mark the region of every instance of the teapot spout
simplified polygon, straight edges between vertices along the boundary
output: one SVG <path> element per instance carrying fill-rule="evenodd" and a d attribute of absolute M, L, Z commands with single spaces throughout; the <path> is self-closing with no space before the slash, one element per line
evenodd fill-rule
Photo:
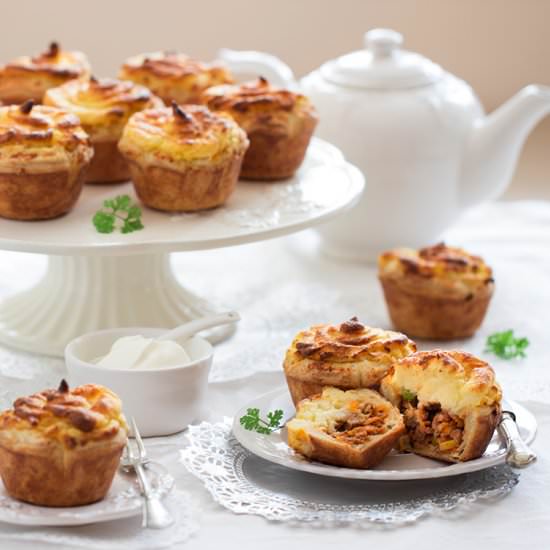
<path fill-rule="evenodd" d="M 510 182 L 523 144 L 531 130 L 546 114 L 550 113 L 550 87 L 531 85 L 526 87 L 489 115 L 476 120 L 469 139 L 463 161 L 461 180 L 461 205 L 466 207 L 495 198 L 502 194 Z"/>

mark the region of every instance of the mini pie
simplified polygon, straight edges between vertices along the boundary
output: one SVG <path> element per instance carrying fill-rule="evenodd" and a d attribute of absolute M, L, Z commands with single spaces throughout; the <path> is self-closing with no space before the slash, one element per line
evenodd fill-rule
<path fill-rule="evenodd" d="M 43 98 L 45 104 L 65 109 L 78 116 L 84 129 L 90 137 L 94 150 L 94 156 L 86 175 L 86 181 L 102 183 L 124 181 L 131 177 L 128 166 L 118 149 L 118 142 L 125 126 L 131 115 L 144 109 L 161 106 L 163 101 L 156 97 L 146 88 L 128 81 L 121 81 L 113 79 L 97 79 L 93 77 L 88 80 L 73 80 L 59 87 L 48 90 Z"/>
<path fill-rule="evenodd" d="M 466 352 L 434 350 L 412 354 L 396 363 L 390 373 L 381 382 L 381 393 L 403 412 L 408 437 L 402 444 L 403 448 L 424 456 L 448 462 L 460 462 L 478 458 L 485 452 L 501 416 L 501 390 L 495 379 L 494 371 L 486 362 Z"/>
<path fill-rule="evenodd" d="M 80 125 L 77 117 L 67 111 L 47 106 L 34 106 L 31 100 L 20 106 L 10 106 L 0 107 L 0 217 L 22 220 L 36 220 L 53 218 L 62 215 L 71 209 L 79 197 L 84 180 L 84 172 L 94 153 L 88 137 Z"/>
<path fill-rule="evenodd" d="M 246 132 L 250 141 L 250 147 L 245 156 L 241 173 L 242 178 L 260 180 L 278 180 L 291 177 L 303 161 L 310 139 L 318 121 L 317 112 L 306 96 L 271 86 L 264 77 L 256 81 L 238 85 L 222 85 L 210 88 L 203 94 L 203 102 L 212 110 L 229 114 Z"/>
<path fill-rule="evenodd" d="M 441 243 L 418 251 L 410 249 L 396 249 L 383 253 L 379 258 L 379 275 L 391 319 L 396 329 L 404 332 L 412 337 L 442 340 L 464 338 L 473 335 L 483 321 L 494 289 L 494 281 L 491 268 L 479 257 L 471 255 L 462 249 L 448 247 Z"/>
<path fill-rule="evenodd" d="M 387 373 L 395 361 L 416 351 L 415 343 L 402 334 L 364 326 L 355 317 L 337 326 L 325 324 L 315 325 L 309 329 L 298 333 L 286 354 L 283 366 L 290 393 L 295 404 L 307 397 L 320 393 L 325 386 L 333 386 L 344 389 L 353 389 L 377 386 L 381 380 Z"/>
<path fill-rule="evenodd" d="M 49 389 L 15 401 L 13 408 L 0 413 L 0 475 L 7 491 L 13 498 L 38 505 L 59 507 L 84 505 L 100 500 L 107 494 L 119 464 L 119 459 L 127 439 L 127 429 L 119 398 L 107 388 L 91 384 L 80 386 L 70 391 L 64 380 L 58 390 Z"/>
<path fill-rule="evenodd" d="M 178 52 L 157 52 L 132 56 L 123 65 L 119 73 L 119 78 L 132 81 L 148 87 L 169 106 L 173 100 L 179 104 L 198 103 L 204 90 L 215 85 L 233 82 L 233 78 L 227 68 L 220 63 L 203 63 Z"/>
<path fill-rule="evenodd" d="M 170 107 L 142 111 L 133 115 L 125 128 L 118 147 L 127 160 L 138 197 L 146 206 L 165 211 L 194 211 L 216 207 L 224 203 L 234 190 L 237 182 L 243 156 L 248 146 L 245 132 L 227 115 L 212 113 L 203 106 L 193 105 L 179 106 L 175 103 Z"/>
<path fill-rule="evenodd" d="M 322 394 L 305 399 L 298 404 L 295 417 L 287 423 L 288 443 L 290 447 L 308 458 L 343 467 L 368 469 L 376 465 L 388 454 L 405 432 L 403 421 L 398 409 L 376 392 L 369 389 L 349 390 L 345 391 L 330 387 L 324 389 Z"/>
<path fill-rule="evenodd" d="M 0 101 L 6 104 L 19 104 L 31 99 L 36 103 L 40 103 L 45 92 L 50 88 L 58 86 L 70 80 L 78 78 L 86 78 L 90 73 L 90 68 L 87 58 L 83 53 L 75 51 L 63 51 L 57 43 L 52 42 L 47 51 L 35 57 L 25 56 L 19 57 L 0 68 Z"/>

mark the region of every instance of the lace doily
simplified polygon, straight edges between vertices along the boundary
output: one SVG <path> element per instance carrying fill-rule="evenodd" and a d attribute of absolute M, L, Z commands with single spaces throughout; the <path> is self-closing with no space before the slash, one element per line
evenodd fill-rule
<path fill-rule="evenodd" d="M 232 435 L 230 418 L 214 424 L 204 422 L 197 426 L 190 426 L 187 436 L 190 445 L 180 451 L 180 459 L 189 471 L 201 480 L 216 502 L 235 513 L 258 515 L 270 520 L 301 523 L 336 524 L 355 524 L 366 526 L 372 523 L 395 525 L 413 522 L 426 515 L 447 512 L 469 505 L 480 499 L 493 499 L 507 495 L 518 482 L 519 476 L 506 466 L 499 466 L 471 474 L 426 482 L 371 482 L 324 478 L 283 468 L 255 457 L 241 446 Z"/>
<path fill-rule="evenodd" d="M 108 523 L 66 528 L 48 527 L 50 528 L 13 526 L 5 524 L 0 524 L 0 540 L 29 541 L 69 546 L 71 548 L 81 548 L 99 550 L 151 550 L 159 548 L 171 548 L 177 543 L 183 543 L 198 530 L 198 526 L 193 517 L 192 511 L 194 506 L 190 496 L 186 493 L 179 491 L 174 491 L 164 501 L 174 517 L 175 521 L 171 527 L 161 530 L 142 529 L 140 516 Z"/>

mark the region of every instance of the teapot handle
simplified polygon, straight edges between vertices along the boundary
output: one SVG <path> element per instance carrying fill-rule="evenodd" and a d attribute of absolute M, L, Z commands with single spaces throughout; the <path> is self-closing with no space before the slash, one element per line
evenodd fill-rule
<path fill-rule="evenodd" d="M 218 59 L 222 60 L 237 77 L 239 80 L 250 79 L 260 76 L 267 78 L 273 85 L 289 89 L 296 90 L 298 86 L 293 73 L 289 66 L 273 55 L 261 52 L 253 51 L 241 51 L 223 48 L 218 51 Z"/>

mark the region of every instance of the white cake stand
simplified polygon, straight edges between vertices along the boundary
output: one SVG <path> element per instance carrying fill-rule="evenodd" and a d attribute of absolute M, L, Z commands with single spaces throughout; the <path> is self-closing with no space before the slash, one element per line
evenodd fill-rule
<path fill-rule="evenodd" d="M 362 174 L 345 160 L 336 148 L 318 139 L 313 139 L 301 169 L 292 179 L 275 183 L 239 182 L 235 193 L 224 207 L 202 213 L 174 215 L 143 209 L 144 230 L 129 234 L 98 234 L 91 221 L 95 211 L 101 207 L 103 200 L 121 194 L 134 195 L 131 183 L 114 185 L 87 185 L 74 211 L 62 218 L 39 222 L 23 222 L 0 220 L 0 249 L 48 254 L 49 258 L 47 273 L 36 286 L 6 299 L 0 303 L 0 342 L 16 348 L 48 355 L 61 356 L 68 341 L 83 333 L 101 328 L 128 326 L 149 326 L 170 327 L 215 311 L 214 305 L 188 291 L 176 281 L 169 264 L 169 252 L 212 249 L 268 239 L 298 231 L 324 221 L 353 206 L 361 195 L 364 184 Z M 219 341 L 230 334 L 230 328 L 211 333 L 211 341 Z M 219 276 L 223 277 L 226 266 L 219 265 Z"/>

